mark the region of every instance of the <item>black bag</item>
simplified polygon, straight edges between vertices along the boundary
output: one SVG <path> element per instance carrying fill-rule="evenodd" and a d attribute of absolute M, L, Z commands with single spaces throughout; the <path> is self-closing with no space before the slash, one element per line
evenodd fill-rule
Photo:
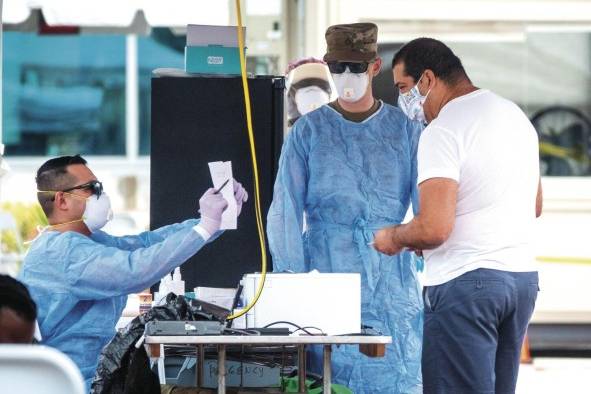
<path fill-rule="evenodd" d="M 150 321 L 191 320 L 218 320 L 217 313 L 211 313 L 200 303 L 190 303 L 183 297 L 169 293 L 166 298 L 166 305 L 154 307 L 144 314 L 137 317 L 129 323 L 124 332 L 118 332 L 101 353 L 96 373 L 91 386 L 91 394 L 160 394 L 160 385 L 157 375 L 150 370 L 148 357 L 143 345 L 136 349 L 135 344 L 143 336 L 146 323 Z"/>

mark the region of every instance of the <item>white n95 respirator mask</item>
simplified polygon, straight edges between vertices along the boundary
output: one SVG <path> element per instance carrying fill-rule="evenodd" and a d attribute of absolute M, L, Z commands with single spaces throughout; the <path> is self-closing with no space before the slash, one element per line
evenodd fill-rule
<path fill-rule="evenodd" d="M 301 88 L 296 91 L 294 99 L 299 113 L 302 116 L 328 103 L 330 99 L 328 93 L 319 87 L 317 86 L 310 86 L 308 87 Z"/>
<path fill-rule="evenodd" d="M 103 192 L 98 198 L 94 194 L 86 199 L 86 205 L 82 220 L 91 232 L 96 232 L 105 226 L 107 222 L 111 220 L 113 216 L 110 200 L 106 193 Z"/>
<path fill-rule="evenodd" d="M 365 94 L 369 84 L 369 77 L 367 72 L 363 73 L 352 73 L 348 68 L 345 72 L 338 74 L 333 73 L 332 75 L 339 97 L 346 102 L 358 102 Z"/>

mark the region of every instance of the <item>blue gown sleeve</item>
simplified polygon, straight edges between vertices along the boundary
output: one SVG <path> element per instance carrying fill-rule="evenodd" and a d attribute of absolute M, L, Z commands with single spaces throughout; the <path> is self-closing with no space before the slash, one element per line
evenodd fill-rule
<path fill-rule="evenodd" d="M 417 155 L 420 136 L 425 126 L 420 122 L 408 120 L 407 125 L 407 130 L 409 137 L 411 152 L 411 203 L 414 217 L 419 213 L 419 194 L 417 182 L 418 176 Z M 421 273 L 424 269 L 424 258 L 417 256 L 412 252 L 412 257 L 415 262 L 416 269 Z"/>
<path fill-rule="evenodd" d="M 271 253 L 273 260 L 273 270 L 277 272 L 288 270 L 296 272 L 308 272 L 304 255 L 303 236 L 303 218 L 308 176 L 307 157 L 300 136 L 305 123 L 301 118 L 294 126 L 284 143 L 279 162 L 279 168 L 275 182 L 273 198 L 267 217 L 267 234 Z"/>
<path fill-rule="evenodd" d="M 424 125 L 420 122 L 407 120 L 407 132 L 409 137 L 411 158 L 411 202 L 413 211 L 413 215 L 417 215 L 419 211 L 419 195 L 417 182 L 418 176 L 417 158 L 419 139 L 424 127 Z"/>
<path fill-rule="evenodd" d="M 148 247 L 156 243 L 161 242 L 166 238 L 184 228 L 191 228 L 198 224 L 200 220 L 194 219 L 190 219 L 181 223 L 177 223 L 161 227 L 158 229 L 151 231 L 146 231 L 136 235 L 118 236 L 113 236 L 102 231 L 91 234 L 91 238 L 96 241 L 103 244 L 131 251 L 135 250 L 135 249 Z"/>
<path fill-rule="evenodd" d="M 74 234 L 61 240 L 62 245 L 54 245 L 55 250 L 60 250 L 63 254 L 64 268 L 70 291 L 80 300 L 93 300 L 125 295 L 141 291 L 160 280 L 164 275 L 183 263 L 191 257 L 207 243 L 191 226 L 185 226 L 162 240 L 154 243 L 150 247 L 137 248 L 131 251 L 101 244 L 89 238 L 78 234 Z"/>

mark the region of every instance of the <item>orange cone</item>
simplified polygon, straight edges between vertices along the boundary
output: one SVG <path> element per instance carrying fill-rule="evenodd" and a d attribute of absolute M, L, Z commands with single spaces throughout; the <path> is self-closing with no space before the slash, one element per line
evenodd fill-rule
<path fill-rule="evenodd" d="M 522 346 L 521 353 L 520 362 L 524 364 L 530 364 L 534 361 L 533 360 L 531 356 L 529 342 L 528 335 L 526 334 L 523 345 Z"/>

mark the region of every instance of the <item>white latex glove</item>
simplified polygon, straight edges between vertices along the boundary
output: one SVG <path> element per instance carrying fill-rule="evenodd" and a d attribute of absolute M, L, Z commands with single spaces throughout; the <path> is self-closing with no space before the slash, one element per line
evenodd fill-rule
<path fill-rule="evenodd" d="M 241 184 L 234 179 L 233 182 L 233 187 L 234 195 L 237 205 L 237 216 L 241 215 L 242 206 L 248 199 L 248 194 Z"/>
<path fill-rule="evenodd" d="M 216 194 L 214 188 L 209 188 L 199 200 L 199 211 L 201 214 L 201 220 L 199 224 L 201 226 L 211 235 L 215 234 L 220 228 L 223 211 L 227 208 L 228 204 L 220 192 Z"/>

